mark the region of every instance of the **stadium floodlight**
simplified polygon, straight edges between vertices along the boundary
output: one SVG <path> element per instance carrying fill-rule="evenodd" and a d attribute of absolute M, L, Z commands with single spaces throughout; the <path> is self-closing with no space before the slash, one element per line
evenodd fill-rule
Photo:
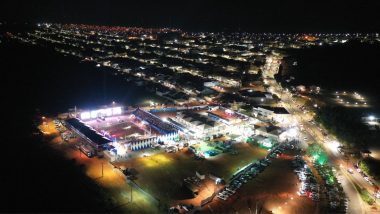
<path fill-rule="evenodd" d="M 111 108 L 106 108 L 108 109 L 104 109 L 102 113 L 103 113 L 107 116 L 112 116 L 113 114 L 113 109 Z"/>
<path fill-rule="evenodd" d="M 90 112 L 82 112 L 80 116 L 82 120 L 90 119 L 91 117 L 91 116 Z"/>
<path fill-rule="evenodd" d="M 114 115 L 118 115 L 122 114 L 122 108 L 120 107 L 116 107 L 112 108 L 112 114 Z"/>
<path fill-rule="evenodd" d="M 98 117 L 99 110 L 98 112 L 98 110 L 94 110 L 92 111 L 91 112 L 91 118 L 93 118 L 93 119 Z"/>

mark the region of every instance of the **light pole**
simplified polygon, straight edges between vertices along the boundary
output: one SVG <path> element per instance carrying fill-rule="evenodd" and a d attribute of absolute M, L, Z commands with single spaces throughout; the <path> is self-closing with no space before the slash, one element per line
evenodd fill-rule
<path fill-rule="evenodd" d="M 102 166 L 101 169 L 101 173 L 102 173 L 101 177 L 103 178 L 104 174 L 104 163 L 102 161 L 101 166 Z"/>
<path fill-rule="evenodd" d="M 130 183 L 130 202 L 134 201 L 133 200 L 133 199 L 132 196 L 133 198 L 132 189 L 132 185 Z"/>

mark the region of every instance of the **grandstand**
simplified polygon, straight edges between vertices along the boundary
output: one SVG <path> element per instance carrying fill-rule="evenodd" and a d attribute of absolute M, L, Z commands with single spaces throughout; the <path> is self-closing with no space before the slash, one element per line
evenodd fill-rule
<path fill-rule="evenodd" d="M 176 127 L 169 123 L 162 120 L 158 117 L 149 112 L 143 110 L 139 108 L 136 109 L 136 110 L 131 113 L 140 120 L 142 121 L 146 121 L 152 127 L 162 134 L 166 134 L 173 133 L 177 132 L 178 130 Z"/>
<path fill-rule="evenodd" d="M 91 146 L 92 146 L 98 149 L 103 145 L 107 144 L 111 142 L 111 140 L 106 137 L 103 136 L 91 127 L 88 126 L 77 118 L 70 118 L 66 120 L 66 123 L 70 128 L 81 136 L 89 142 Z"/>

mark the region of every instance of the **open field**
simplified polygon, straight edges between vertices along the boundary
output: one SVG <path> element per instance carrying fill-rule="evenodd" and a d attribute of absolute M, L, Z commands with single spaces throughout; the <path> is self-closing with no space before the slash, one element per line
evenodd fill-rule
<path fill-rule="evenodd" d="M 267 151 L 247 144 L 240 143 L 234 145 L 235 149 L 238 153 L 236 156 L 228 153 L 224 154 L 220 154 L 211 158 L 203 160 L 196 160 L 192 154 L 186 149 L 176 153 L 160 153 L 145 157 L 138 157 L 122 162 L 115 164 L 121 167 L 132 168 L 136 169 L 138 173 L 136 183 L 153 196 L 160 199 L 162 202 L 170 204 L 177 200 L 189 199 L 182 196 L 182 183 L 183 179 L 190 176 L 194 176 L 196 171 L 204 175 L 212 174 L 227 180 L 240 168 L 257 159 L 262 158 L 266 155 Z"/>

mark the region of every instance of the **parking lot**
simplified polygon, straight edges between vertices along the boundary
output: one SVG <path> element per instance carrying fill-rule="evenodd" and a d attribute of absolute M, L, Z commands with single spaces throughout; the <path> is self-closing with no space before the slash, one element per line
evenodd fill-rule
<path fill-rule="evenodd" d="M 259 163 L 255 169 L 259 169 L 258 171 L 249 176 L 254 177 L 250 180 L 248 176 L 247 183 L 241 182 L 241 187 L 238 187 L 237 194 L 233 194 L 226 200 L 218 199 L 209 204 L 210 207 L 206 206 L 202 209 L 203 214 L 212 211 L 216 213 L 222 212 L 235 213 L 255 213 L 257 208 L 258 213 L 267 213 L 271 212 L 276 213 L 318 213 L 319 209 L 319 205 L 308 198 L 297 195 L 297 191 L 299 191 L 300 185 L 292 166 L 293 154 L 282 153 L 274 158 L 270 158 L 270 161 L 262 161 L 264 164 Z"/>
<path fill-rule="evenodd" d="M 120 167 L 125 168 L 134 168 L 137 172 L 137 176 L 136 183 L 149 193 L 160 200 L 169 204 L 175 204 L 185 200 L 190 203 L 198 203 L 204 198 L 197 198 L 192 201 L 187 199 L 183 193 L 182 185 L 185 178 L 194 176 L 196 172 L 206 175 L 211 174 L 224 179 L 229 179 L 235 172 L 254 160 L 262 158 L 266 156 L 267 152 L 266 150 L 244 143 L 234 144 L 234 148 L 238 153 L 235 155 L 227 153 L 223 153 L 210 159 L 196 159 L 194 155 L 186 149 L 173 153 L 165 153 L 164 151 L 152 154 L 148 151 L 145 152 L 146 155 L 132 158 L 115 164 Z M 157 185 L 157 181 L 160 181 L 160 185 Z"/>

